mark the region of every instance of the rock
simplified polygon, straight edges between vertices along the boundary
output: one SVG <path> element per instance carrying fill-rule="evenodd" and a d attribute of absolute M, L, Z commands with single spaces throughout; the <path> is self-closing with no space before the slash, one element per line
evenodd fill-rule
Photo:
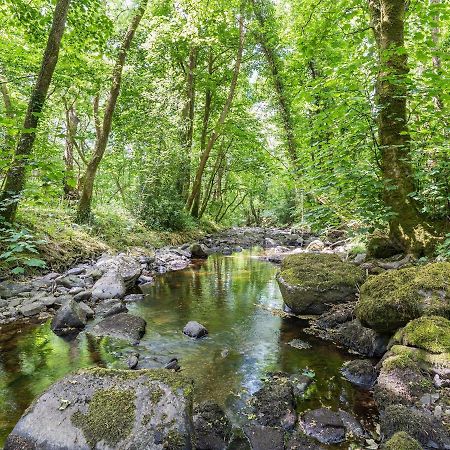
<path fill-rule="evenodd" d="M 119 299 L 107 299 L 100 303 L 95 309 L 95 313 L 97 317 L 101 317 L 105 318 L 117 314 L 121 313 L 128 312 L 128 310 L 124 303 Z"/>
<path fill-rule="evenodd" d="M 146 323 L 144 319 L 127 313 L 121 313 L 108 317 L 102 320 L 87 333 L 97 338 L 108 337 L 128 341 L 132 343 L 135 343 L 139 341 L 145 333 Z"/>
<path fill-rule="evenodd" d="M 191 448 L 193 433 L 190 417 L 190 412 L 192 405 L 192 384 L 182 377 L 163 370 L 123 371 L 95 368 L 83 370 L 67 376 L 54 384 L 28 408 L 7 439 L 5 450 L 43 449 L 50 450 L 87 450 L 95 448 L 107 450 L 122 449 L 174 449 Z M 61 423 L 65 424 L 62 432 Z"/>
<path fill-rule="evenodd" d="M 450 447 L 450 436 L 441 423 L 431 415 L 402 405 L 394 405 L 386 408 L 380 415 L 380 427 L 381 433 L 384 439 L 389 439 L 399 432 L 403 432 L 408 433 L 411 437 L 415 439 L 423 446 L 429 448 L 445 449 Z"/>
<path fill-rule="evenodd" d="M 70 300 L 63 305 L 58 311 L 52 321 L 51 326 L 52 331 L 59 336 L 66 335 L 79 331 L 84 328 L 87 322 L 87 317 L 86 312 L 78 303 L 73 300 Z"/>
<path fill-rule="evenodd" d="M 325 245 L 321 240 L 317 239 L 315 240 L 314 240 L 307 245 L 306 250 L 308 252 L 321 252 L 325 247 Z"/>
<path fill-rule="evenodd" d="M 197 259 L 205 259 L 208 257 L 207 248 L 203 244 L 195 243 L 188 247 L 192 257 L 192 258 Z"/>
<path fill-rule="evenodd" d="M 422 446 L 406 432 L 398 432 L 391 437 L 382 447 L 383 450 L 422 450 Z"/>
<path fill-rule="evenodd" d="M 450 270 L 450 262 L 441 262 L 419 267 L 413 267 L 392 271 L 388 271 L 374 277 L 370 277 L 361 288 L 360 298 L 357 304 L 355 312 L 362 323 L 382 333 L 392 333 L 412 320 L 424 315 L 434 315 L 450 317 L 450 285 L 448 281 Z"/>
<path fill-rule="evenodd" d="M 291 380 L 283 374 L 274 374 L 265 382 L 262 388 L 253 395 L 250 403 L 257 421 L 260 425 L 276 427 L 280 427 L 291 431 L 295 425 L 297 417 L 295 407 L 295 399 Z"/>
<path fill-rule="evenodd" d="M 296 375 L 295 374 L 290 376 L 290 381 L 293 387 L 293 391 L 294 397 L 299 397 L 303 395 L 308 387 L 312 384 L 313 380 L 309 377 L 305 375 L 302 374 Z"/>
<path fill-rule="evenodd" d="M 355 360 L 346 362 L 341 370 L 342 374 L 347 380 L 356 385 L 365 389 L 371 389 L 375 383 L 377 376 L 377 371 L 373 366 L 371 360 Z"/>
<path fill-rule="evenodd" d="M 383 355 L 387 349 L 388 339 L 384 336 L 379 334 L 371 329 L 363 327 L 358 320 L 356 320 L 339 325 L 332 335 L 333 340 L 338 343 L 343 345 L 347 348 L 357 352 L 362 355 L 370 357 L 377 357 Z"/>
<path fill-rule="evenodd" d="M 353 260 L 354 263 L 357 264 L 361 264 L 365 262 L 367 255 L 366 253 L 359 253 L 361 254 L 357 254 Z"/>
<path fill-rule="evenodd" d="M 435 316 L 425 316 L 411 321 L 403 328 L 398 331 L 393 338 L 392 343 L 422 349 L 432 354 L 450 353 L 450 320 L 443 317 Z"/>
<path fill-rule="evenodd" d="M 181 370 L 181 368 L 178 363 L 178 359 L 176 358 L 172 358 L 164 367 L 165 369 L 172 370 L 177 372 L 177 371 Z"/>
<path fill-rule="evenodd" d="M 83 290 L 74 295 L 74 300 L 78 302 L 80 301 L 84 301 L 89 300 L 92 296 L 92 291 L 90 290 Z"/>
<path fill-rule="evenodd" d="M 264 247 L 266 248 L 270 248 L 277 247 L 277 242 L 274 240 L 270 238 L 265 238 L 264 243 Z"/>
<path fill-rule="evenodd" d="M 0 283 L 0 297 L 4 299 L 10 299 L 8 298 L 19 296 L 19 294 L 32 291 L 34 287 L 31 283 L 17 283 L 5 281 Z"/>
<path fill-rule="evenodd" d="M 337 255 L 331 254 L 301 253 L 290 255 L 283 259 L 280 271 L 276 277 L 285 303 L 295 314 L 321 314 L 330 308 L 332 304 L 341 303 L 353 298 L 357 292 L 357 286 L 363 282 L 365 276 L 363 270 L 353 264 L 342 262 Z"/>
<path fill-rule="evenodd" d="M 23 316 L 28 317 L 34 316 L 39 314 L 39 313 L 45 309 L 45 307 L 43 303 L 39 301 L 35 302 L 34 302 L 27 304 L 24 305 L 19 308 L 19 311 Z"/>
<path fill-rule="evenodd" d="M 296 430 L 292 435 L 288 441 L 286 445 L 286 450 L 324 450 L 324 447 L 319 445 L 317 441 L 307 436 L 300 430 Z"/>
<path fill-rule="evenodd" d="M 136 302 L 144 300 L 145 296 L 142 294 L 130 294 L 126 296 L 125 295 L 124 302 Z"/>
<path fill-rule="evenodd" d="M 117 272 L 108 272 L 100 278 L 94 285 L 92 291 L 92 300 L 99 300 L 117 298 L 124 298 L 126 291 L 126 287 L 123 279 L 121 275 Z"/>
<path fill-rule="evenodd" d="M 343 323 L 352 321 L 354 318 L 354 307 L 355 303 L 343 303 L 345 304 L 334 305 L 327 311 L 321 315 L 313 322 L 314 326 L 324 330 L 335 328 Z"/>
<path fill-rule="evenodd" d="M 195 321 L 189 321 L 183 329 L 183 333 L 188 336 L 197 339 L 205 336 L 208 334 L 208 330 L 202 325 L 199 323 Z"/>
<path fill-rule="evenodd" d="M 133 353 L 127 360 L 127 365 L 130 370 L 136 369 L 138 365 L 139 361 L 139 354 L 137 353 Z"/>
<path fill-rule="evenodd" d="M 58 299 L 52 296 L 44 297 L 39 300 L 47 307 L 52 307 L 58 304 L 60 304 L 59 303 Z"/>
<path fill-rule="evenodd" d="M 367 252 L 369 257 L 378 259 L 379 258 L 389 258 L 403 252 L 402 249 L 393 243 L 389 238 L 390 237 L 380 234 L 376 234 L 369 239 L 367 246 Z"/>
<path fill-rule="evenodd" d="M 232 428 L 230 422 L 221 408 L 216 404 L 212 402 L 206 402 L 199 405 L 194 409 L 193 422 L 195 433 L 195 448 L 198 450 L 225 450 L 229 441 L 230 441 Z"/>
<path fill-rule="evenodd" d="M 69 269 L 66 273 L 66 275 L 79 275 L 85 272 L 86 270 L 86 268 L 84 267 L 77 267 Z"/>
<path fill-rule="evenodd" d="M 87 303 L 82 302 L 78 302 L 78 304 L 80 308 L 85 314 L 88 319 L 89 319 L 93 318 L 95 314 L 91 307 L 86 304 Z"/>
<path fill-rule="evenodd" d="M 245 427 L 244 431 L 247 437 L 250 442 L 252 450 L 284 450 L 284 434 L 283 430 L 274 427 L 264 426 L 256 424 L 252 424 L 252 425 Z"/>
<path fill-rule="evenodd" d="M 140 263 L 138 259 L 127 255 L 120 254 L 115 256 L 106 255 L 99 259 L 96 264 L 95 267 L 104 274 L 113 273 L 120 275 L 125 285 L 128 289 L 135 285 L 142 271 Z"/>
<path fill-rule="evenodd" d="M 82 287 L 81 288 L 85 287 L 85 283 L 84 280 L 77 276 L 73 275 L 67 275 L 56 279 L 56 284 L 64 287 L 70 290 L 70 289 L 78 287 Z"/>
<path fill-rule="evenodd" d="M 320 442 L 326 444 L 336 444 L 344 441 L 346 430 L 339 413 L 338 412 L 334 412 L 326 408 L 321 408 L 315 410 L 309 411 L 302 416 L 301 423 L 305 434 L 316 439 Z"/>
<path fill-rule="evenodd" d="M 79 293 L 83 291 L 83 288 L 81 287 L 74 287 L 70 289 L 68 293 L 71 295 L 75 295 L 74 296 Z"/>
<path fill-rule="evenodd" d="M 161 273 L 168 271 L 174 271 L 183 269 L 190 265 L 191 261 L 188 255 L 183 254 L 180 250 L 163 248 L 156 251 L 155 254 L 155 260 L 153 264 L 153 268 L 157 271 Z"/>

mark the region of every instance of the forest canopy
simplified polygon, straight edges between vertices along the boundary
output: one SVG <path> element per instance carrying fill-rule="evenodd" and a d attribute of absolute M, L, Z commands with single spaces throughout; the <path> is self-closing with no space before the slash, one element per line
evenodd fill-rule
<path fill-rule="evenodd" d="M 426 253 L 425 235 L 444 240 L 450 218 L 450 161 L 449 128 L 450 78 L 449 74 L 450 8 L 446 1 L 354 0 L 176 0 L 128 0 L 124 2 L 113 0 L 5 0 L 0 6 L 0 168 L 2 228 L 11 230 L 21 210 L 59 205 L 78 223 L 95 222 L 96 211 L 107 208 L 133 217 L 152 229 L 179 230 L 196 227 L 203 221 L 224 225 L 285 225 L 321 229 L 351 222 L 365 230 L 390 229 L 391 238 L 406 250 L 419 254 Z"/>

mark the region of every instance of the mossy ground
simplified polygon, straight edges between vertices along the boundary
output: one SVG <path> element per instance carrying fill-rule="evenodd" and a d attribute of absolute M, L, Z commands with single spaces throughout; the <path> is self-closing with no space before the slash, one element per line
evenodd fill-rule
<path fill-rule="evenodd" d="M 317 288 L 321 290 L 325 290 L 341 286 L 356 286 L 364 281 L 364 273 L 360 268 L 352 264 L 343 262 L 338 256 L 333 254 L 313 253 L 301 253 L 287 256 L 282 263 L 280 275 L 284 281 L 291 285 L 306 289 Z"/>
<path fill-rule="evenodd" d="M 425 314 L 430 315 L 434 314 L 450 317 L 450 263 L 442 262 L 419 267 L 414 267 L 389 271 L 377 276 L 371 277 L 362 285 L 360 299 L 356 308 L 356 315 L 361 321 L 377 331 L 383 333 L 390 333 L 405 325 L 410 321 Z"/>
<path fill-rule="evenodd" d="M 435 354 L 450 352 L 450 320 L 437 316 L 424 316 L 408 323 L 405 327 L 398 331 L 394 337 L 395 341 L 406 346 L 422 349 Z"/>
<path fill-rule="evenodd" d="M 36 240 L 43 240 L 42 244 L 38 246 L 39 257 L 47 263 L 47 268 L 53 270 L 62 270 L 79 261 L 84 260 L 97 256 L 106 251 L 139 251 L 157 248 L 167 245 L 178 245 L 183 243 L 197 240 L 205 233 L 213 230 L 214 226 L 210 224 L 198 224 L 200 228 L 178 232 L 166 232 L 149 229 L 142 223 L 137 220 L 127 211 L 121 208 L 111 206 L 106 208 L 98 206 L 94 211 L 92 224 L 86 225 L 79 225 L 74 222 L 74 208 L 62 204 L 55 206 L 31 205 L 24 202 L 19 209 L 16 226 L 19 229 L 27 229 L 32 233 Z M 7 272 L 12 268 L 0 260 L 0 272 Z"/>
<path fill-rule="evenodd" d="M 399 432 L 390 438 L 383 447 L 382 446 L 383 450 L 422 450 L 422 446 L 413 438 L 405 432 Z"/>

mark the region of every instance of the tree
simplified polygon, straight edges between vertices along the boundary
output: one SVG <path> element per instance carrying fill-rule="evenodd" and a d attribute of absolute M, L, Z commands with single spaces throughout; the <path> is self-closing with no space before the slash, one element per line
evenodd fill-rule
<path fill-rule="evenodd" d="M 58 59 L 62 38 L 64 31 L 68 12 L 70 4 L 70 0 L 58 0 L 54 11 L 52 25 L 43 57 L 40 70 L 35 84 L 32 91 L 24 121 L 23 128 L 16 147 L 11 165 L 7 173 L 0 201 L 3 209 L 2 214 L 4 220 L 9 223 L 13 222 L 15 218 L 20 196 L 25 186 L 26 178 L 26 172 L 36 136 L 36 131 L 47 96 L 48 91 Z"/>
<path fill-rule="evenodd" d="M 105 108 L 103 120 L 98 117 L 98 96 L 94 103 L 96 130 L 96 140 L 92 158 L 87 165 L 85 172 L 82 178 L 83 182 L 82 190 L 77 211 L 77 221 L 81 223 L 89 220 L 91 212 L 91 207 L 95 177 L 100 164 L 105 152 L 111 130 L 114 111 L 120 91 L 122 77 L 123 67 L 134 36 L 137 28 L 145 12 L 147 6 L 148 0 L 143 0 L 138 7 L 122 42 L 114 69 L 112 82 Z"/>

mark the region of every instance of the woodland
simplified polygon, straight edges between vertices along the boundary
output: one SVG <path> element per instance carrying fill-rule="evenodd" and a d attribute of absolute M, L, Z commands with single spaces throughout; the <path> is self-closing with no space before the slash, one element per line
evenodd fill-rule
<path fill-rule="evenodd" d="M 295 226 L 319 230 L 350 223 L 363 232 L 387 229 L 397 245 L 422 257 L 440 245 L 441 253 L 448 252 L 448 228 L 450 212 L 449 100 L 449 8 L 445 1 L 355 0 L 303 0 L 186 1 L 124 2 L 92 0 L 6 0 L 1 7 L 0 74 L 1 78 L 0 169 L 3 240 L 15 239 L 33 246 L 29 214 L 44 213 L 35 222 L 55 215 L 45 209 L 63 210 L 74 224 L 95 223 L 96 209 L 132 218 L 152 230 L 180 230 L 200 228 L 202 223 Z"/>

